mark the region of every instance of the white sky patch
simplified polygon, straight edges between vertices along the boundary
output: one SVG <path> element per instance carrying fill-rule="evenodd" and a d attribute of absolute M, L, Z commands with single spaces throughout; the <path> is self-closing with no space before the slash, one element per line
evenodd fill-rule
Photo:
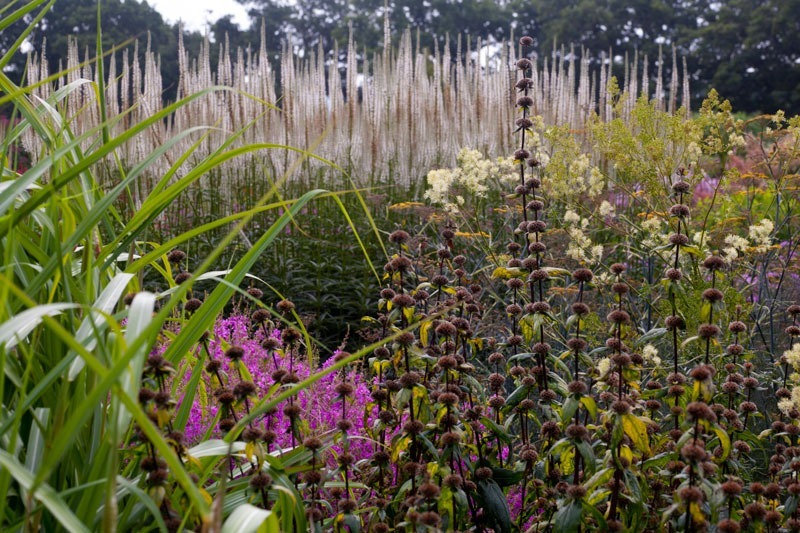
<path fill-rule="evenodd" d="M 169 24 L 182 20 L 186 30 L 204 32 L 209 24 L 226 15 L 233 14 L 233 22 L 238 24 L 243 29 L 249 26 L 246 7 L 233 0 L 147 0 L 149 4 L 157 10 Z"/>

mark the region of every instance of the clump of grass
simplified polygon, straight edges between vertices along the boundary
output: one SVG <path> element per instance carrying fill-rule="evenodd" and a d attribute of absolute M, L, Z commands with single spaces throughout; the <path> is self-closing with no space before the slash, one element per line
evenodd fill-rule
<path fill-rule="evenodd" d="M 329 61 L 331 50 L 310 50 L 302 61 L 289 51 L 280 53 L 279 65 L 271 63 L 263 39 L 250 50 L 223 48 L 215 66 L 206 42 L 197 58 L 190 58 L 179 35 L 180 79 L 177 98 L 185 98 L 216 84 L 233 90 L 218 91 L 186 103 L 169 116 L 169 120 L 151 124 L 142 135 L 120 146 L 117 155 L 131 166 L 169 139 L 200 126 L 215 125 L 215 129 L 177 139 L 164 158 L 154 162 L 132 191 L 140 199 L 178 162 L 177 176 L 183 175 L 191 165 L 212 153 L 218 145 L 281 144 L 311 151 L 344 167 L 359 185 L 398 184 L 420 191 L 420 179 L 433 167 L 451 165 L 461 147 L 473 147 L 497 156 L 512 149 L 506 126 L 513 118 L 508 103 L 514 82 L 507 74 L 513 58 L 513 43 L 501 43 L 496 64 L 480 64 L 479 59 L 484 42 L 458 35 L 458 56 L 452 57 L 449 44 L 432 51 L 416 48 L 410 32 L 405 32 L 394 46 L 388 41 L 372 60 L 359 58 L 358 44 L 349 39 L 343 64 Z M 584 131 L 595 114 L 605 123 L 621 117 L 626 123 L 635 117 L 635 104 L 640 95 L 649 98 L 647 69 L 640 73 L 639 63 L 647 64 L 648 58 L 627 59 L 621 89 L 611 74 L 611 62 L 602 57 L 598 78 L 589 74 L 589 53 L 578 62 L 566 59 L 576 55 L 562 47 L 536 64 L 530 74 L 533 111 L 549 125 L 561 125 L 574 132 Z M 143 59 L 124 51 L 113 53 L 108 73 L 92 69 L 90 61 L 81 61 L 81 52 L 73 43 L 65 73 L 53 76 L 62 87 L 84 79 L 99 83 L 100 74 L 107 89 L 104 112 L 98 114 L 91 91 L 72 91 L 63 104 L 77 137 L 99 125 L 107 116 L 109 133 L 116 134 L 161 110 L 163 88 L 158 59 L 147 42 Z M 265 151 L 222 163 L 198 182 L 201 190 L 219 182 L 221 191 L 258 187 L 264 176 L 291 176 L 305 184 L 320 171 L 329 172 L 325 166 L 288 152 Z M 673 57 L 673 78 L 667 83 L 658 70 L 654 106 L 676 114 L 679 93 L 686 107 L 688 103 L 688 76 L 679 84 L 677 57 Z M 36 95 L 46 100 L 54 91 L 46 57 L 32 57 L 28 70 L 28 83 Z M 24 147 L 36 157 L 42 141 L 26 133 L 22 138 Z M 98 176 L 103 184 L 115 180 L 113 161 L 109 159 L 109 171 Z M 202 212 L 214 211 L 214 201 L 206 198 Z M 192 154 L 185 162 L 180 157 L 191 150 Z M 280 100 L 280 110 L 270 105 Z"/>

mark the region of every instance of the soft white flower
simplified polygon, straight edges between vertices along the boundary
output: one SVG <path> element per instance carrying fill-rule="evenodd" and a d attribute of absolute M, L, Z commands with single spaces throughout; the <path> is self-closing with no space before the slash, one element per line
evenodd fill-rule
<path fill-rule="evenodd" d="M 526 137 L 526 144 L 525 148 L 534 153 L 542 144 L 541 135 L 535 130 L 528 133 Z"/>
<path fill-rule="evenodd" d="M 590 171 L 589 175 L 588 184 L 588 194 L 592 197 L 599 195 L 603 190 L 605 186 L 605 177 L 597 166 L 593 166 Z"/>
<path fill-rule="evenodd" d="M 606 200 L 603 200 L 598 208 L 598 212 L 601 217 L 605 218 L 611 216 L 615 215 L 615 207 L 611 203 Z"/>
<path fill-rule="evenodd" d="M 793 387 L 791 392 L 792 392 L 791 398 L 795 406 L 799 408 L 800 410 L 800 386 L 796 386 L 794 387 Z"/>
<path fill-rule="evenodd" d="M 774 229 L 774 225 L 772 221 L 765 218 L 758 223 L 749 227 L 749 238 L 753 242 L 758 253 L 766 252 L 771 244 L 771 235 Z"/>
<path fill-rule="evenodd" d="M 597 371 L 601 377 L 605 376 L 609 371 L 611 367 L 611 360 L 607 357 L 598 361 L 597 366 Z"/>
<path fill-rule="evenodd" d="M 589 158 L 587 154 L 580 154 L 579 156 L 573 159 L 569 165 L 569 173 L 573 176 L 580 176 L 584 175 L 589 168 Z"/>
<path fill-rule="evenodd" d="M 740 251 L 745 251 L 750 245 L 749 241 L 745 238 L 738 235 L 729 234 L 725 237 L 724 242 L 732 247 Z"/>
<path fill-rule="evenodd" d="M 721 256 L 727 263 L 730 263 L 738 257 L 742 253 L 746 251 L 750 247 L 750 243 L 747 238 L 736 235 L 730 234 L 725 237 L 724 241 L 727 246 L 722 249 Z"/>
<path fill-rule="evenodd" d="M 729 143 L 732 148 L 746 148 L 746 141 L 744 137 L 740 134 L 731 134 L 729 138 Z"/>
<path fill-rule="evenodd" d="M 777 405 L 778 409 L 782 412 L 784 416 L 789 416 L 789 414 L 795 407 L 794 403 L 790 398 L 785 398 L 778 401 Z"/>
<path fill-rule="evenodd" d="M 518 165 L 513 165 L 513 157 L 501 158 L 503 157 L 497 159 L 495 163 L 497 174 L 502 185 L 509 187 L 517 184 L 519 180 L 519 170 Z"/>
<path fill-rule="evenodd" d="M 698 143 L 693 141 L 686 147 L 685 156 L 688 166 L 692 166 L 699 161 L 702 155 L 702 150 Z"/>
<path fill-rule="evenodd" d="M 790 350 L 786 350 L 783 354 L 783 356 L 788 364 L 795 368 L 796 370 L 800 370 L 800 343 L 796 343 Z"/>
<path fill-rule="evenodd" d="M 434 203 L 442 204 L 447 201 L 450 188 L 454 182 L 457 174 L 450 169 L 437 169 L 429 172 L 427 176 L 428 189 L 425 191 L 424 197 Z"/>
<path fill-rule="evenodd" d="M 594 279 L 596 285 L 605 285 L 609 284 L 612 280 L 612 276 L 609 272 L 603 271 L 596 275 Z"/>
<path fill-rule="evenodd" d="M 564 221 L 569 224 L 576 224 L 580 222 L 581 218 L 577 213 L 569 209 L 567 209 L 564 215 Z"/>
<path fill-rule="evenodd" d="M 447 213 L 451 215 L 455 215 L 459 214 L 460 211 L 458 205 L 454 203 L 450 202 L 444 202 L 446 203 L 442 204 L 444 209 Z"/>
<path fill-rule="evenodd" d="M 649 218 L 641 223 L 642 230 L 653 233 L 660 232 L 662 224 L 661 219 L 655 217 Z"/>
<path fill-rule="evenodd" d="M 543 151 L 536 151 L 533 155 L 539 162 L 539 168 L 545 168 L 549 165 L 550 161 L 550 156 L 547 152 Z"/>
<path fill-rule="evenodd" d="M 590 239 L 585 235 L 581 229 L 574 227 L 568 229 L 568 233 L 570 238 L 566 253 L 568 257 L 577 261 L 587 261 L 586 250 L 592 244 Z"/>
<path fill-rule="evenodd" d="M 734 247 L 728 247 L 721 250 L 721 256 L 724 261 L 729 264 L 739 257 L 739 252 Z"/>
<path fill-rule="evenodd" d="M 657 358 L 659 353 L 657 348 L 651 344 L 647 344 L 642 348 L 642 352 L 641 354 L 645 361 L 650 362 Z"/>
<path fill-rule="evenodd" d="M 488 189 L 487 181 L 493 173 L 493 165 L 491 161 L 484 159 L 480 151 L 464 148 L 460 150 L 457 159 L 459 169 L 458 182 L 464 186 L 467 190 L 476 196 L 481 198 L 485 196 Z"/>

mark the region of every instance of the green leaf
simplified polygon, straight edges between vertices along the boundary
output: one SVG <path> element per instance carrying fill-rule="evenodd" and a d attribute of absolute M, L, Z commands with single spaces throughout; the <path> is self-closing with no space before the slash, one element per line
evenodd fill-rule
<path fill-rule="evenodd" d="M 229 453 L 234 454 L 244 452 L 245 444 L 239 441 L 231 443 L 218 439 L 210 439 L 191 448 L 187 452 L 189 456 L 198 458 L 205 457 L 227 456 Z"/>
<path fill-rule="evenodd" d="M 715 457 L 715 460 L 721 463 L 725 461 L 729 455 L 731 450 L 731 441 L 727 431 L 721 427 L 715 424 L 712 428 L 713 432 L 715 433 L 719 440 L 722 451 L 722 455 L 718 458 Z"/>
<path fill-rule="evenodd" d="M 622 428 L 624 432 L 631 440 L 634 446 L 643 453 L 649 453 L 649 443 L 646 424 L 638 417 L 630 413 L 620 415 Z"/>
<path fill-rule="evenodd" d="M 526 272 L 516 267 L 497 267 L 491 274 L 492 279 L 502 279 L 507 280 L 513 278 L 521 278 L 527 276 Z"/>
<path fill-rule="evenodd" d="M 640 502 L 644 501 L 639 480 L 636 475 L 635 470 L 629 469 L 625 469 L 624 474 L 625 487 L 629 490 L 633 498 L 633 502 Z"/>
<path fill-rule="evenodd" d="M 37 306 L 23 311 L 0 325 L 0 345 L 5 345 L 6 350 L 11 348 L 24 339 L 39 325 L 45 317 L 58 315 L 66 310 L 79 308 L 80 305 L 73 303 L 51 303 Z"/>
<path fill-rule="evenodd" d="M 585 487 L 587 491 L 592 491 L 596 487 L 603 485 L 610 480 L 613 475 L 615 468 L 607 467 L 596 472 L 589 480 L 584 483 L 584 487 Z"/>
<path fill-rule="evenodd" d="M 179 409 L 175 417 L 174 425 L 177 430 L 184 431 L 189 418 L 191 409 L 199 383 L 203 377 L 203 369 L 206 357 L 206 351 L 202 350 L 191 372 L 191 378 L 189 382 L 182 390 L 183 400 Z"/>
<path fill-rule="evenodd" d="M 785 516 L 791 516 L 796 510 L 798 506 L 798 496 L 794 495 L 790 495 L 785 502 L 783 511 Z"/>
<path fill-rule="evenodd" d="M 531 388 L 524 385 L 521 385 L 510 394 L 506 400 L 506 404 L 504 408 L 507 412 L 512 410 L 524 399 L 529 395 Z"/>
<path fill-rule="evenodd" d="M 668 332 L 667 328 L 654 328 L 642 334 L 636 341 L 635 344 L 636 347 L 649 343 L 662 337 Z"/>
<path fill-rule="evenodd" d="M 31 426 L 29 438 L 28 437 L 25 464 L 25 468 L 32 472 L 37 470 L 42 458 L 46 445 L 43 437 L 42 428 L 46 428 L 48 424 L 50 412 L 50 408 L 36 408 L 34 411 L 34 422 Z"/>
<path fill-rule="evenodd" d="M 237 507 L 231 514 L 222 526 L 222 533 L 280 533 L 280 527 L 277 518 L 273 512 L 268 510 L 262 509 L 246 503 Z"/>
<path fill-rule="evenodd" d="M 581 523 L 582 511 L 582 506 L 580 502 L 576 501 L 570 501 L 568 504 L 560 507 L 554 518 L 554 531 L 561 533 L 570 533 L 579 531 Z"/>
<path fill-rule="evenodd" d="M 155 295 L 148 292 L 140 292 L 134 298 L 130 305 L 126 327 L 125 338 L 126 344 L 130 345 L 134 343 L 138 337 L 144 334 L 153 319 L 153 313 L 155 305 Z M 128 361 L 125 369 L 119 377 L 123 392 L 131 397 L 136 397 L 141 386 L 141 379 L 144 363 L 147 357 L 148 347 L 144 344 L 140 344 L 134 355 L 124 354 Z M 120 410 L 116 421 L 118 434 L 123 433 L 131 419 L 130 413 L 124 410 Z"/>
<path fill-rule="evenodd" d="M 45 483 L 41 483 L 30 497 L 41 502 L 48 509 L 64 528 L 71 532 L 90 532 L 89 528 L 81 522 L 53 488 Z M 34 483 L 34 476 L 11 455 L 4 450 L 0 449 L 0 465 L 7 470 L 23 489 L 30 490 Z"/>
<path fill-rule="evenodd" d="M 520 482 L 524 475 L 524 471 L 516 471 L 508 469 L 496 467 L 492 467 L 492 473 L 493 471 L 492 479 L 495 480 L 500 487 L 508 487 L 516 484 Z"/>
<path fill-rule="evenodd" d="M 84 345 L 87 350 L 93 350 L 100 339 L 96 333 L 104 323 L 106 319 L 105 315 L 112 313 L 128 284 L 134 278 L 133 274 L 118 273 L 106 286 L 92 306 L 91 312 L 84 319 L 75 335 L 77 341 Z M 73 382 L 85 365 L 85 361 L 77 357 L 72 363 L 68 373 L 68 380 Z"/>
<path fill-rule="evenodd" d="M 706 301 L 702 304 L 700 312 L 700 316 L 699 318 L 700 322 L 708 322 L 711 314 L 712 308 L 711 303 Z"/>
<path fill-rule="evenodd" d="M 596 401 L 590 396 L 581 396 L 580 401 L 589 414 L 590 418 L 594 420 L 597 416 L 598 412 Z"/>
<path fill-rule="evenodd" d="M 567 397 L 562 407 L 561 418 L 562 423 L 567 423 L 573 419 L 581 403 L 574 395 L 570 395 L 572 396 Z"/>
<path fill-rule="evenodd" d="M 361 529 L 361 522 L 359 518 L 355 515 L 349 513 L 344 515 L 342 521 L 344 525 L 348 528 L 349 533 L 360 533 Z"/>
<path fill-rule="evenodd" d="M 484 504 L 484 509 L 488 520 L 498 533 L 510 533 L 512 529 L 512 524 L 507 500 L 500 487 L 493 479 L 478 481 L 478 492 Z"/>
<path fill-rule="evenodd" d="M 607 523 L 605 518 L 603 514 L 593 505 L 585 501 L 580 501 L 584 513 L 591 514 L 595 521 L 597 530 L 602 531 L 607 531 Z"/>
<path fill-rule="evenodd" d="M 485 425 L 493 434 L 494 436 L 498 438 L 502 441 L 507 444 L 511 444 L 512 441 L 509 435 L 507 430 L 501 426 L 497 424 L 491 419 L 485 416 L 481 416 L 481 423 Z"/>
<path fill-rule="evenodd" d="M 565 269 L 556 267 L 543 267 L 542 269 L 550 275 L 550 277 L 561 276 L 570 276 L 571 272 Z"/>
<path fill-rule="evenodd" d="M 589 442 L 583 441 L 578 441 L 575 445 L 583 459 L 584 465 L 584 469 L 586 470 L 586 474 L 591 474 L 594 472 L 596 464 L 596 459 L 593 448 Z"/>

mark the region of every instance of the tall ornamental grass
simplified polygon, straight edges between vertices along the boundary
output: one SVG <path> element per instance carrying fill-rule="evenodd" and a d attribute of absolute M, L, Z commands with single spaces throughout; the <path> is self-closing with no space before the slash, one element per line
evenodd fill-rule
<path fill-rule="evenodd" d="M 348 170 L 359 185 L 396 184 L 417 189 L 430 167 L 453 165 L 455 154 L 463 147 L 472 147 L 495 156 L 507 155 L 511 148 L 507 131 L 515 81 L 509 73 L 514 51 L 514 43 L 489 44 L 458 35 L 455 56 L 449 42 L 440 50 L 422 49 L 408 31 L 395 40 L 386 30 L 383 49 L 369 57 L 351 37 L 343 50 L 281 50 L 278 66 L 269 60 L 276 51 L 266 49 L 263 36 L 258 48 L 230 49 L 222 43 L 219 58 L 212 58 L 206 41 L 198 57 L 191 57 L 180 42 L 180 98 L 219 84 L 236 90 L 206 93 L 174 111 L 165 122 L 153 123 L 144 133 L 121 146 L 117 153 L 123 161 L 136 161 L 179 133 L 198 125 L 214 126 L 177 171 L 178 177 L 236 131 L 243 132 L 233 146 L 268 141 L 310 150 Z M 578 62 L 576 49 L 555 49 L 551 57 L 541 57 L 532 72 L 534 109 L 550 125 L 562 125 L 584 139 L 588 121 L 596 113 L 602 121 L 612 120 L 614 102 L 621 95 L 609 89 L 615 60 L 605 55 L 593 59 L 585 50 Z M 124 130 L 162 109 L 162 84 L 158 58 L 143 41 L 144 54 L 117 51 L 108 71 L 102 73 L 107 91 L 107 117 L 121 117 L 108 126 L 112 132 Z M 679 61 L 673 52 L 671 78 L 666 81 L 663 69 L 669 58 L 625 57 L 620 66 L 624 68 L 622 118 L 627 121 L 639 96 L 652 97 L 659 108 L 674 114 L 681 102 L 687 110 L 689 98 L 688 76 L 678 77 Z M 223 191 L 259 182 L 264 174 L 283 175 L 301 160 L 304 174 L 293 174 L 294 180 L 327 171 L 320 163 L 286 151 L 255 154 L 223 163 L 218 174 Z M 73 45 L 64 75 L 54 77 L 55 85 L 38 83 L 48 78 L 51 69 L 45 53 L 30 58 L 27 81 L 41 99 L 81 77 L 98 82 L 99 71 Z M 63 103 L 76 115 L 72 128 L 78 135 L 97 126 L 102 119 L 88 91 L 72 91 Z M 145 193 L 194 145 L 195 138 L 185 138 L 175 144 L 146 172 L 138 187 Z M 41 140 L 34 135 L 23 136 L 23 145 L 38 154 Z M 263 103 L 279 101 L 280 112 Z M 590 60 L 602 66 L 590 74 Z M 101 178 L 113 177 L 113 164 Z"/>

